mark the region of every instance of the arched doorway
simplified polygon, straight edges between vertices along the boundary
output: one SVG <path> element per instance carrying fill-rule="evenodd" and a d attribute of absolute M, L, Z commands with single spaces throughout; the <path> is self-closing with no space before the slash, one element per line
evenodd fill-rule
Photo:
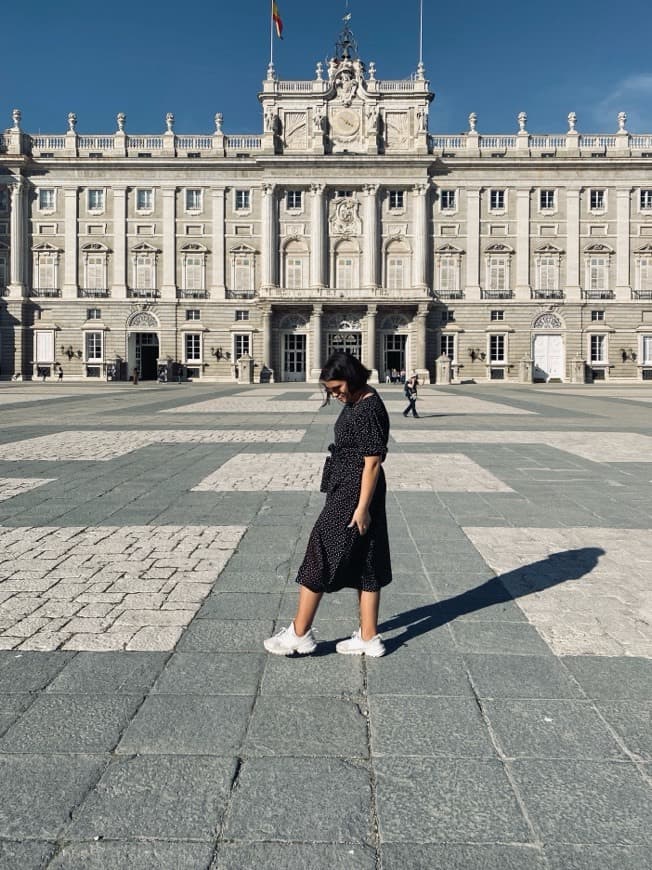
<path fill-rule="evenodd" d="M 565 361 L 564 342 L 562 333 L 563 327 L 561 319 L 552 312 L 546 312 L 536 317 L 532 325 L 534 334 L 532 339 L 533 377 L 534 382 L 561 381 L 565 380 Z"/>
<path fill-rule="evenodd" d="M 126 324 L 127 338 L 127 350 L 128 372 L 130 378 L 133 374 L 133 370 L 137 369 L 139 380 L 157 380 L 157 363 L 159 356 L 159 322 L 155 315 L 148 311 L 140 311 L 130 316 Z"/>

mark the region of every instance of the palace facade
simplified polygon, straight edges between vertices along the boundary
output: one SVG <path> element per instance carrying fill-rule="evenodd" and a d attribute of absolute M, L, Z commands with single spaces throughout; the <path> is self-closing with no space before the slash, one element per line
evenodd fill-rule
<path fill-rule="evenodd" d="M 427 382 L 455 379 L 529 381 L 652 380 L 652 135 L 631 135 L 621 112 L 614 134 L 587 135 L 578 131 L 575 113 L 568 114 L 568 129 L 558 135 L 530 135 L 525 113 L 519 114 L 514 134 L 482 135 L 471 113 L 468 132 L 456 136 L 429 132 L 430 87 L 421 64 L 409 80 L 378 79 L 374 63 L 363 64 L 346 25 L 333 58 L 306 81 L 281 81 L 270 64 L 260 95 L 264 130 L 260 135 L 226 135 L 219 112 L 212 135 L 178 135 L 169 113 L 162 134 L 132 135 L 122 114 L 112 135 L 81 134 L 71 112 L 65 134 L 31 135 L 21 129 L 21 112 L 13 111 L 13 126 L 0 135 L 0 378 L 50 376 L 60 364 L 67 378 L 125 378 L 136 369 L 145 380 L 162 372 L 215 381 L 316 381 L 324 358 L 338 347 L 354 352 L 382 380 L 393 370 L 418 371 Z"/>

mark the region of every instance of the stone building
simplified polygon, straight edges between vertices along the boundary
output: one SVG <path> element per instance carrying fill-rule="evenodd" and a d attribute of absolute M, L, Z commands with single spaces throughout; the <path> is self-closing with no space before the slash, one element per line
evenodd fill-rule
<path fill-rule="evenodd" d="M 452 136 L 429 132 L 430 87 L 421 64 L 408 80 L 382 80 L 373 63 L 363 64 L 346 23 L 333 58 L 306 81 L 280 81 L 271 63 L 260 94 L 264 129 L 261 135 L 227 135 L 218 112 L 212 135 L 178 135 L 168 113 L 163 134 L 131 135 L 121 113 L 113 135 L 79 134 L 75 114 L 69 114 L 67 133 L 32 136 L 21 129 L 21 112 L 13 111 L 13 126 L 0 135 L 0 378 L 50 376 L 60 364 L 69 378 L 156 377 L 158 372 L 224 382 L 236 380 L 316 381 L 323 358 L 336 347 L 351 350 L 381 379 L 393 370 L 419 371 L 424 380 L 619 380 L 652 378 L 652 136 L 629 134 L 621 112 L 614 135 L 586 135 L 578 131 L 575 113 L 568 114 L 568 130 L 558 135 L 530 135 L 525 113 L 518 114 L 518 131 L 508 135 L 482 135 L 471 113 L 467 133 Z"/>

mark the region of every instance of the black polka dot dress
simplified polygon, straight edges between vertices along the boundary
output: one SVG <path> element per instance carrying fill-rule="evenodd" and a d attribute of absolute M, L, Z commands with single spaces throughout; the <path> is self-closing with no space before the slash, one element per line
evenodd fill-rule
<path fill-rule="evenodd" d="M 361 536 L 355 528 L 348 528 L 359 499 L 365 456 L 380 456 L 383 462 L 386 456 L 389 432 L 389 416 L 377 392 L 372 391 L 371 395 L 354 404 L 344 405 L 335 425 L 335 441 L 329 448 L 331 455 L 326 461 L 321 489 L 326 492 L 326 503 L 311 532 L 304 559 L 297 576 L 297 582 L 316 592 L 330 592 L 345 588 L 377 591 L 391 582 L 392 574 L 385 504 L 386 498 L 386 483 L 382 466 L 369 510 L 372 521 L 367 533 Z"/>

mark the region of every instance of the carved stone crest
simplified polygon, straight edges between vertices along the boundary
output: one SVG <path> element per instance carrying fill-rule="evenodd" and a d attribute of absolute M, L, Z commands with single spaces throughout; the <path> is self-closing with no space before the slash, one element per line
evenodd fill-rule
<path fill-rule="evenodd" d="M 359 235 L 361 231 L 361 224 L 357 213 L 358 205 L 352 197 L 340 197 L 333 200 L 331 209 L 330 228 L 331 235 L 350 236 Z"/>

